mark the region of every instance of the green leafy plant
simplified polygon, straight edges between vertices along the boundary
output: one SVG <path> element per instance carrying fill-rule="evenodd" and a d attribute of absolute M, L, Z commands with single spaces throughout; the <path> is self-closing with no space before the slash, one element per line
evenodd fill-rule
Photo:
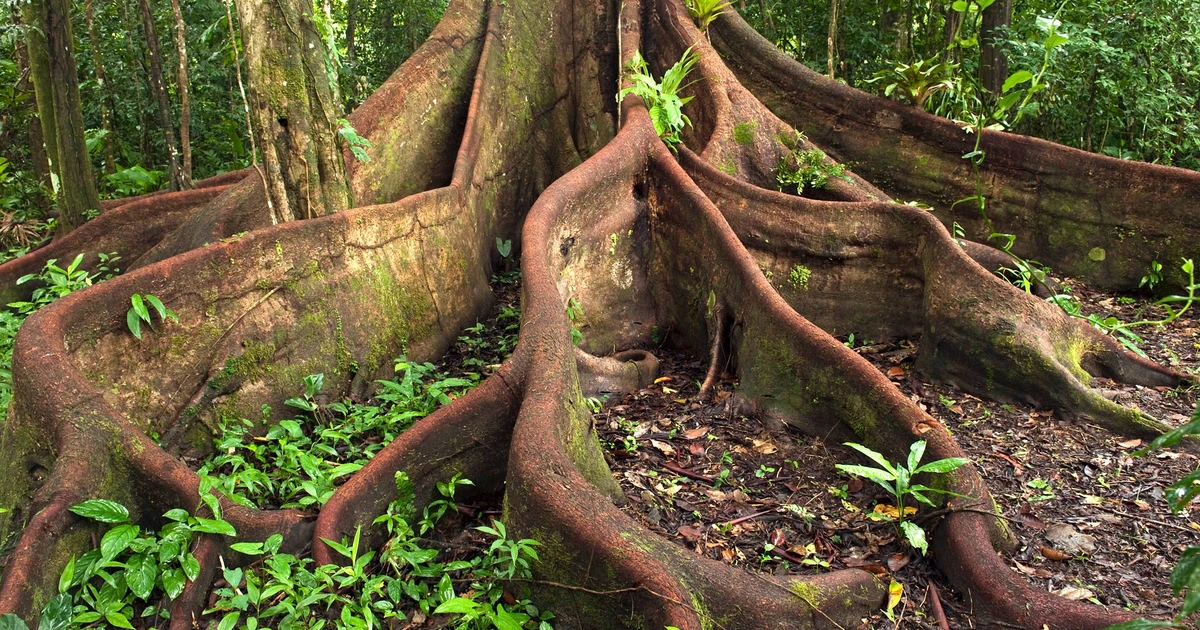
<path fill-rule="evenodd" d="M 121 169 L 104 177 L 110 196 L 114 198 L 140 195 L 159 190 L 166 181 L 166 172 L 159 170 L 148 170 L 139 165 Z"/>
<path fill-rule="evenodd" d="M 807 290 L 810 277 L 812 273 L 808 267 L 797 264 L 790 269 L 788 280 L 789 285 L 798 290 Z"/>
<path fill-rule="evenodd" d="M 899 534 L 913 547 L 925 554 L 929 550 L 924 530 L 918 525 L 907 519 L 905 501 L 910 497 L 920 503 L 935 507 L 933 501 L 926 495 L 930 493 L 956 495 L 949 491 L 913 483 L 913 479 L 917 474 L 928 473 L 942 474 L 953 471 L 969 462 L 967 458 L 947 458 L 920 465 L 926 446 L 926 441 L 913 442 L 906 462 L 891 463 L 881 454 L 863 445 L 848 442 L 844 444 L 858 451 L 880 466 L 872 467 L 858 465 L 836 464 L 837 468 L 852 475 L 875 482 L 889 493 L 895 502 L 897 516 L 889 517 L 877 512 L 880 517 L 895 521 Z"/>
<path fill-rule="evenodd" d="M 158 297 L 150 294 L 143 295 L 135 293 L 130 298 L 131 306 L 127 313 L 126 320 L 128 329 L 137 339 L 142 340 L 141 324 L 144 322 L 153 329 L 153 325 L 149 309 L 147 304 L 154 308 L 159 317 L 161 323 L 165 323 L 168 318 L 178 323 L 178 318 L 175 313 L 168 309 Z"/>
<path fill-rule="evenodd" d="M 1145 287 L 1149 289 L 1154 289 L 1163 279 L 1162 270 L 1162 266 L 1157 260 L 1153 260 L 1146 274 L 1141 279 L 1138 287 Z"/>
<path fill-rule="evenodd" d="M 706 32 L 709 25 L 732 4 L 721 0 L 686 0 L 686 4 L 690 15 L 695 22 L 697 26 L 702 32 Z"/>
<path fill-rule="evenodd" d="M 683 82 L 698 60 L 698 56 L 689 47 L 675 64 L 664 73 L 661 83 L 654 79 L 645 60 L 638 51 L 625 66 L 625 77 L 632 85 L 621 90 L 618 95 L 618 103 L 630 94 L 640 96 L 646 105 L 657 134 L 673 152 L 681 140 L 678 134 L 687 126 L 691 126 L 691 120 L 682 113 L 682 109 L 693 97 L 679 97 L 679 92 L 692 84 L 683 85 Z"/>
<path fill-rule="evenodd" d="M 829 160 L 824 152 L 818 149 L 803 149 L 806 138 L 803 133 L 797 132 L 788 145 L 790 151 L 781 157 L 776 167 L 776 177 L 780 190 L 794 190 L 796 195 L 802 195 L 806 189 L 821 189 L 826 187 L 831 178 L 842 178 L 848 180 L 845 166 Z"/>
<path fill-rule="evenodd" d="M 357 161 L 365 163 L 370 161 L 370 157 L 365 149 L 372 147 L 372 143 L 365 138 L 359 135 L 357 131 L 347 119 L 339 119 L 339 124 L 338 133 L 341 138 L 346 144 Z"/>
<path fill-rule="evenodd" d="M 884 95 L 890 97 L 901 96 L 911 104 L 925 110 L 929 98 L 940 91 L 952 91 L 958 88 L 958 64 L 947 61 L 939 61 L 940 56 L 931 59 L 919 60 L 913 63 L 900 63 L 877 72 L 874 77 L 866 82 L 879 84 Z"/>

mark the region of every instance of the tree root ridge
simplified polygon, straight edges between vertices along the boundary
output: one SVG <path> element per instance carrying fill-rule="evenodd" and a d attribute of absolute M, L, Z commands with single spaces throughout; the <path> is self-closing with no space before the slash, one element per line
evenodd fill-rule
<path fill-rule="evenodd" d="M 1110 290 L 1134 290 L 1153 260 L 1177 260 L 1200 256 L 1200 226 L 1193 201 L 1200 197 L 1200 174 L 1182 169 L 1121 160 L 1014 134 L 983 130 L 982 148 L 988 153 L 982 167 L 988 213 L 995 225 L 990 231 L 970 203 L 954 211 L 951 204 L 976 194 L 976 181 L 962 155 L 974 150 L 974 137 L 952 122 L 899 103 L 872 96 L 823 77 L 788 57 L 751 29 L 735 12 L 726 12 L 710 28 L 714 44 L 729 63 L 740 81 L 782 118 L 796 127 L 837 159 L 854 163 L 856 170 L 900 200 L 919 200 L 935 207 L 939 218 L 948 226 L 956 221 L 966 227 L 971 238 L 986 239 L 992 230 L 1019 235 L 1014 250 L 1022 256 L 1047 264 L 1056 270 Z M 1175 268 L 1169 282 L 1182 287 L 1187 279 Z"/>
<path fill-rule="evenodd" d="M 679 0 L 637 0 L 588 12 L 564 0 L 491 3 L 457 0 L 428 44 L 360 112 L 363 130 L 389 155 L 353 171 L 356 192 L 385 202 L 318 219 L 262 228 L 261 184 L 255 181 L 117 204 L 98 220 L 116 224 L 165 202 L 178 209 L 175 227 L 145 228 L 135 271 L 62 299 L 29 318 L 14 351 L 14 403 L 0 438 L 0 506 L 17 508 L 0 516 L 0 530 L 25 529 L 0 582 L 0 611 L 33 617 L 70 556 L 88 548 L 94 529 L 67 510 L 79 500 L 100 497 L 123 501 L 143 523 L 172 508 L 199 509 L 199 479 L 176 455 L 198 456 L 223 416 L 256 417 L 263 403 L 279 410 L 307 374 L 323 372 L 327 388 L 365 398 L 398 354 L 419 361 L 435 358 L 487 309 L 497 240 L 515 240 L 523 279 L 521 331 L 515 353 L 475 389 L 414 424 L 335 491 L 316 517 L 293 510 L 255 510 L 225 502 L 224 515 L 247 541 L 284 533 L 289 552 L 310 544 L 317 563 L 341 562 L 325 544 L 362 530 L 371 545 L 383 538 L 371 523 L 397 496 L 394 476 L 403 471 L 415 485 L 419 504 L 431 498 L 436 483 L 460 472 L 483 494 L 504 493 L 508 531 L 541 541 L 533 585 L 539 606 L 554 611 L 560 627 L 843 628 L 855 625 L 885 602 L 886 584 L 857 568 L 804 577 L 753 576 L 658 537 L 617 509 L 624 496 L 604 460 L 585 397 L 643 389 L 658 376 L 653 347 L 664 343 L 710 360 L 702 393 L 723 376 L 736 376 L 746 406 L 810 434 L 865 443 L 896 461 L 915 440 L 927 440 L 930 460 L 964 455 L 948 431 L 833 335 L 921 336 L 919 369 L 993 399 L 1015 398 L 1094 420 L 1118 432 L 1150 437 L 1166 427 L 1097 395 L 1088 384 L 1097 375 L 1143 385 L 1176 385 L 1181 375 L 1128 354 L 1107 336 L 999 280 L 979 263 L 996 252 L 960 247 L 933 214 L 883 201 L 884 194 L 857 176 L 822 193 L 824 201 L 775 193 L 773 171 L 793 130 L 753 97 L 699 35 Z M 956 507 L 993 505 L 979 470 L 965 465 L 944 479 L 955 498 L 933 532 L 934 559 L 986 617 L 1031 628 L 1101 628 L 1125 614 L 1036 591 L 995 553 L 1013 541 L 1000 519 Z M 689 88 L 697 112 L 677 156 L 667 152 L 637 96 L 620 103 L 621 130 L 613 129 L 612 88 L 601 82 L 640 48 L 661 72 L 690 45 L 700 51 L 703 80 Z M 172 629 L 183 630 L 201 613 L 219 566 L 247 560 L 229 552 L 230 538 L 204 537 L 196 550 L 203 571 L 172 606 Z M 133 340 L 123 318 L 134 292 L 159 296 L 181 318 Z M 425 129 L 419 103 L 451 123 Z M 65 241 L 57 257 L 92 245 Z M 430 68 L 452 66 L 443 84 Z M 619 23 L 620 51 L 607 32 Z"/>

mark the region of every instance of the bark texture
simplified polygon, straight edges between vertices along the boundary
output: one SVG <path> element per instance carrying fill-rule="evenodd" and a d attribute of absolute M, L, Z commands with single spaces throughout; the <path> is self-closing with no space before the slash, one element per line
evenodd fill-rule
<path fill-rule="evenodd" d="M 250 119 L 262 153 L 269 208 L 275 223 L 332 214 L 353 205 L 342 154 L 337 141 L 337 132 L 341 106 L 332 89 L 334 79 L 327 73 L 323 44 L 313 18 L 312 3 L 298 0 L 245 0 L 237 3 L 248 73 Z"/>
<path fill-rule="evenodd" d="M 556 613 L 558 627 L 849 628 L 884 601 L 887 585 L 856 569 L 809 577 L 755 575 L 699 556 L 651 533 L 616 508 L 623 497 L 603 458 L 583 395 L 595 388 L 636 389 L 654 370 L 652 330 L 665 329 L 680 349 L 736 366 L 743 402 L 812 435 L 864 442 L 895 460 L 917 439 L 928 440 L 928 458 L 963 456 L 950 433 L 832 335 L 850 330 L 877 339 L 920 334 L 920 370 L 996 400 L 1020 399 L 1100 423 L 1117 433 L 1149 437 L 1165 425 L 1097 395 L 1088 385 L 1095 375 L 1143 385 L 1178 385 L 1183 376 L 1135 357 L 1090 326 L 1005 283 L 976 263 L 990 252 L 959 247 L 936 214 L 889 202 L 887 190 L 940 191 L 964 184 L 941 170 L 965 139 L 950 123 L 845 88 L 788 62 L 731 13 L 713 24 L 714 50 L 693 26 L 680 0 L 579 3 L 568 0 L 456 0 L 426 44 L 350 117 L 375 146 L 371 163 L 348 165 L 349 183 L 362 206 L 327 216 L 273 226 L 258 175 L 204 182 L 199 190 L 150 196 L 117 205 L 52 253 L 121 251 L 136 270 L 52 304 L 28 319 L 14 348 L 14 403 L 0 439 L 1 528 L 23 531 L 0 584 L 0 610 L 33 615 L 71 554 L 89 547 L 93 528 L 66 509 L 86 497 L 119 499 L 148 521 L 170 507 L 196 508 L 197 477 L 175 455 L 209 441 L 209 427 L 224 414 L 257 414 L 264 402 L 279 410 L 305 374 L 324 372 L 326 387 L 364 396 L 402 350 L 417 361 L 435 358 L 488 307 L 496 237 L 518 243 L 523 281 L 521 337 L 513 356 L 476 389 L 415 424 L 342 485 L 318 514 L 224 508 L 244 541 L 283 532 L 289 552 L 310 544 L 318 563 L 337 560 L 321 539 L 338 539 L 360 527 L 378 541 L 370 523 L 395 497 L 394 474 L 403 469 L 427 501 L 436 483 L 460 472 L 484 492 L 504 492 L 509 530 L 541 541 L 537 602 Z M 1113 161 L 1028 139 L 997 134 L 986 138 L 1001 156 L 989 181 L 1009 210 L 1000 217 L 1037 248 L 1039 225 L 1103 237 L 1070 208 L 1101 208 L 1121 221 L 1133 221 L 1160 252 L 1173 245 L 1160 235 L 1193 229 L 1200 174 Z M 1012 542 L 1002 522 L 977 511 L 950 512 L 934 529 L 935 560 L 970 600 L 982 625 L 1096 629 L 1126 618 L 1125 613 L 1040 592 L 1009 569 L 995 551 Z M 620 67 L 639 49 L 659 74 L 691 46 L 700 55 L 687 112 L 694 122 L 676 156 L 659 141 L 643 103 L 634 96 L 616 104 Z M 774 191 L 774 168 L 794 135 L 793 125 L 836 157 L 857 146 L 856 174 L 811 200 Z M 173 605 L 172 628 L 185 629 L 204 604 L 228 538 L 211 538 L 198 550 L 205 570 Z M 133 292 L 158 295 L 180 318 L 139 343 L 123 327 Z M 992 507 L 988 490 L 973 465 L 946 476 L 953 506 Z M 1105 265 L 1079 268 L 1093 280 L 1125 283 L 1139 253 L 1112 244 Z M 13 282 L 50 254 L 38 252 L 0 267 L 0 284 L 16 296 L 32 288 Z M 1089 179 L 1098 169 L 1145 185 L 1118 190 L 1128 209 Z M 584 342 L 574 347 L 564 306 L 572 298 L 588 313 Z M 1044 250 L 1069 263 L 1101 241 L 1075 239 Z M 799 263 L 812 269 L 807 291 L 775 280 Z M 1053 195 L 1055 213 L 1042 218 L 1034 201 Z"/>
<path fill-rule="evenodd" d="M 159 125 L 168 155 L 169 189 L 173 191 L 185 190 L 191 187 L 190 177 L 185 176 L 175 132 L 172 109 L 165 81 L 163 63 L 153 11 L 149 0 L 138 0 L 139 11 L 142 22 L 142 30 L 149 54 L 149 73 L 151 89 L 156 99 Z"/>

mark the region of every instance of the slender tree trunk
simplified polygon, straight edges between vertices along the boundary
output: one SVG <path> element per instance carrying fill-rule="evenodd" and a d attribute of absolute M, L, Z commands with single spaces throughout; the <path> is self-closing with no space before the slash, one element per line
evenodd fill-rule
<path fill-rule="evenodd" d="M 180 4 L 180 0 L 171 0 L 175 23 L 174 40 L 178 59 L 177 78 L 177 86 L 180 102 L 179 134 L 183 180 L 186 188 L 191 188 L 192 176 L 192 156 L 190 140 L 190 86 L 188 68 L 189 61 L 186 46 L 186 25 L 184 21 Z"/>
<path fill-rule="evenodd" d="M 168 154 L 169 190 L 182 190 L 190 187 L 190 182 L 185 180 L 175 135 L 170 102 L 165 83 L 163 69 L 163 61 L 159 47 L 153 14 L 148 0 L 139 0 L 139 10 L 142 20 L 143 31 L 149 52 L 151 88 L 157 99 L 159 122 Z"/>
<path fill-rule="evenodd" d="M 38 102 L 31 78 L 28 48 L 23 40 L 19 40 L 14 43 L 14 55 L 19 77 L 16 86 L 17 93 L 29 94 L 27 105 L 29 112 L 29 122 L 27 126 L 27 135 L 35 178 L 42 185 L 49 186 L 49 165 L 43 137 L 42 126 L 38 117 Z M 14 9 L 13 18 L 15 24 L 23 24 L 21 13 Z M 37 200 L 38 205 L 44 208 L 47 200 L 44 196 L 38 195 Z"/>
<path fill-rule="evenodd" d="M 29 79 L 33 87 L 38 124 L 47 167 L 46 175 L 52 194 L 57 195 L 59 181 L 57 147 L 57 125 L 55 120 L 53 90 L 50 70 L 49 49 L 46 37 L 46 7 L 45 0 L 32 0 L 22 8 L 24 24 L 30 27 L 26 32 L 26 46 L 29 68 Z"/>
<path fill-rule="evenodd" d="M 53 108 L 55 113 L 57 154 L 59 158 L 59 186 L 58 205 L 60 213 L 58 234 L 62 236 L 84 222 L 87 210 L 100 210 L 100 202 L 90 160 L 87 152 L 77 71 L 75 63 L 70 15 L 70 0 L 49 0 L 47 4 L 45 33 L 48 46 L 53 97 Z"/>
<path fill-rule="evenodd" d="M 237 5 L 248 72 L 250 119 L 262 153 L 268 195 L 274 221 L 284 221 L 315 217 L 346 209 L 351 202 L 342 152 L 337 141 L 337 122 L 341 115 L 340 103 L 335 100 L 324 57 L 324 46 L 313 20 L 312 3 L 307 0 L 241 0 Z"/>
<path fill-rule="evenodd" d="M 346 21 L 345 39 L 347 52 L 346 55 L 347 62 L 352 65 L 356 59 L 357 54 L 356 47 L 356 28 L 359 0 L 348 0 L 346 7 L 347 16 Z"/>
<path fill-rule="evenodd" d="M 107 84 L 107 80 L 100 49 L 100 41 L 95 25 L 93 0 L 85 0 L 85 17 L 91 50 L 91 55 L 94 72 L 101 98 L 100 106 L 102 129 L 107 132 L 103 140 L 103 144 L 105 159 L 105 172 L 109 174 L 115 172 L 116 163 L 115 158 L 112 119 L 112 107 L 111 94 Z"/>
<path fill-rule="evenodd" d="M 144 161 L 148 153 L 147 131 L 148 126 L 145 114 L 146 108 L 143 94 L 141 77 L 148 76 L 149 71 L 145 63 L 144 57 L 136 43 L 134 37 L 125 37 L 129 53 L 129 64 L 140 66 L 143 71 L 137 74 L 134 80 L 138 134 L 138 151 Z M 138 24 L 129 10 L 129 0 L 122 0 L 122 14 L 128 33 L 134 33 L 139 29 Z"/>
<path fill-rule="evenodd" d="M 959 36 L 959 30 L 962 24 L 963 14 L 948 7 L 945 8 L 946 16 L 944 26 L 944 56 L 946 61 L 955 61 L 959 59 L 959 51 L 957 48 L 951 49 L 950 47 Z"/>
<path fill-rule="evenodd" d="M 981 55 L 980 60 L 980 79 L 984 89 L 995 94 L 999 94 L 1008 75 L 1008 67 L 1007 58 L 1004 51 L 1002 38 L 1011 22 L 1012 8 L 1012 0 L 997 0 L 982 11 L 982 22 L 980 34 Z"/>
<path fill-rule="evenodd" d="M 839 0 L 830 0 L 829 24 L 827 42 L 827 63 L 828 67 L 827 74 L 831 79 L 835 77 L 835 68 L 837 64 L 837 44 Z"/>
<path fill-rule="evenodd" d="M 909 34 L 909 19 L 902 8 L 893 7 L 886 3 L 882 10 L 880 22 L 885 33 L 891 35 L 892 39 L 891 46 L 895 51 L 903 53 L 909 46 L 908 42 Z"/>

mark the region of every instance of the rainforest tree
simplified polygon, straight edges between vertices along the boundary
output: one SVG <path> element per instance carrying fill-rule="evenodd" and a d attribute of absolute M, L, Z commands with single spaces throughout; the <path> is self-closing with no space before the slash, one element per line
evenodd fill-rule
<path fill-rule="evenodd" d="M 928 461 L 962 456 L 954 436 L 833 335 L 854 331 L 878 339 L 919 335 L 921 372 L 990 399 L 1025 401 L 1091 421 L 1119 435 L 1155 437 L 1167 424 L 1107 399 L 1091 385 L 1096 376 L 1147 386 L 1177 387 L 1187 378 L 1129 353 L 1107 334 L 992 274 L 991 230 L 1017 235 L 1013 251 L 1104 288 L 1134 289 L 1152 261 L 1200 256 L 1200 174 L 1097 156 L 1031 138 L 984 130 L 978 173 L 966 159 L 977 139 L 950 121 L 855 90 L 805 68 L 729 12 L 700 33 L 681 0 L 586 2 L 562 0 L 454 1 L 426 43 L 349 116 L 349 124 L 372 143 L 369 161 L 344 159 L 347 211 L 295 211 L 297 222 L 268 212 L 271 184 L 249 169 L 198 182 L 196 189 L 123 200 L 64 239 L 0 266 L 0 287 L 11 302 L 34 288 L 15 281 L 52 259 L 120 252 L 126 273 L 46 307 L 26 320 L 13 352 L 13 402 L 0 437 L 0 529 L 19 537 L 4 569 L 0 610 L 35 617 L 71 556 L 90 547 L 94 527 L 68 510 L 86 498 L 119 500 L 146 524 L 168 509 L 203 510 L 198 477 L 182 457 L 207 446 L 218 417 L 254 418 L 278 409 L 306 374 L 324 373 L 326 388 L 362 398 L 392 369 L 394 357 L 435 358 L 490 304 L 488 279 L 501 260 L 496 243 L 515 242 L 522 276 L 522 321 L 518 348 L 484 383 L 406 431 L 339 487 L 319 513 L 252 509 L 223 500 L 223 514 L 246 542 L 282 533 L 284 550 L 311 549 L 321 564 L 337 558 L 325 542 L 365 530 L 397 495 L 395 473 L 403 471 L 426 502 L 435 484 L 459 472 L 484 493 L 503 493 L 508 527 L 542 542 L 537 590 L 564 626 L 817 628 L 850 626 L 884 601 L 887 587 L 856 568 L 812 577 L 754 577 L 686 550 L 645 530 L 615 507 L 624 499 L 600 451 L 583 394 L 601 380 L 609 390 L 634 390 L 654 378 L 653 341 L 668 330 L 672 346 L 736 371 L 742 408 L 781 419 L 801 431 L 867 445 L 895 462 L 919 439 L 928 442 Z M 944 488 L 954 493 L 932 537 L 932 555 L 981 616 L 1023 628 L 1100 628 L 1124 614 L 1035 589 L 1008 568 L 995 551 L 1012 543 L 978 471 L 968 464 L 944 476 Z M 314 59 L 259 91 L 255 124 L 326 130 L 329 81 Z M 658 137 L 665 109 L 650 113 L 636 94 L 617 100 L 638 54 L 657 78 L 690 51 L 697 59 L 677 98 L 692 126 L 682 126 L 674 153 Z M 778 191 L 780 158 L 816 148 L 851 167 L 811 198 Z M 172 627 L 187 628 L 206 603 L 220 563 L 246 561 L 228 553 L 229 536 L 202 536 L 199 575 L 172 604 Z M 179 318 L 135 338 L 125 326 L 132 295 L 157 295 Z M 260 18 L 240 2 L 243 26 L 270 36 L 308 37 L 303 14 Z M 810 270 L 803 288 L 783 282 L 794 265 Z M 984 188 L 988 218 L 963 200 Z M 313 185 L 308 193 L 327 200 L 343 193 Z M 573 336 L 567 305 L 587 323 Z M 1172 267 L 1163 285 L 1189 281 Z M 893 201 L 922 201 L 933 211 Z"/>

